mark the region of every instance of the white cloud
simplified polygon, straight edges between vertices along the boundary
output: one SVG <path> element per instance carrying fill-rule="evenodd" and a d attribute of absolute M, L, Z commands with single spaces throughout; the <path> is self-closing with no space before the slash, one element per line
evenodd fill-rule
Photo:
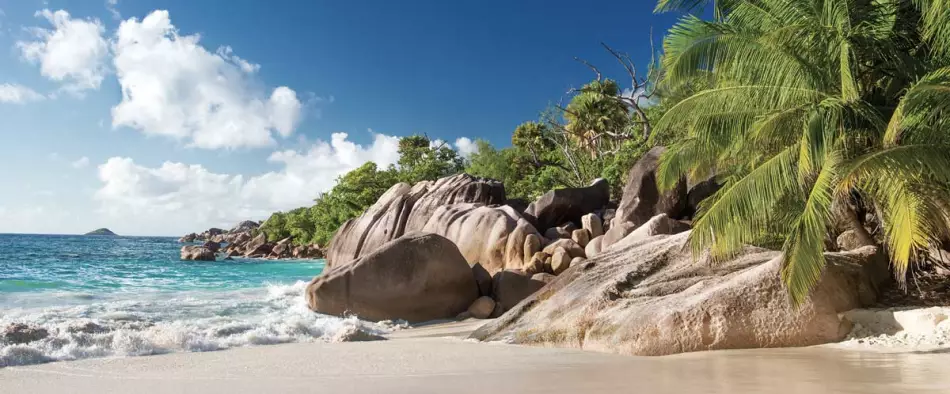
<path fill-rule="evenodd" d="M 118 0 L 106 0 L 106 4 L 105 5 L 106 9 L 110 12 L 115 20 L 121 20 L 121 14 L 118 10 L 117 8 Z"/>
<path fill-rule="evenodd" d="M 470 139 L 466 137 L 460 137 L 455 141 L 455 145 L 456 149 L 462 157 L 468 157 L 477 152 L 478 148 L 476 143 Z"/>
<path fill-rule="evenodd" d="M 43 100 L 44 96 L 29 88 L 21 85 L 5 83 L 0 85 L 0 103 L 9 103 L 20 104 Z"/>
<path fill-rule="evenodd" d="M 83 156 L 69 164 L 76 169 L 80 169 L 84 168 L 88 166 L 90 161 L 89 161 L 88 157 Z"/>
<path fill-rule="evenodd" d="M 167 11 L 154 11 L 141 21 L 134 18 L 123 21 L 118 29 L 113 47 L 115 68 L 123 96 L 122 101 L 112 109 L 112 127 L 127 126 L 149 135 L 161 135 L 187 141 L 189 146 L 208 149 L 270 146 L 275 144 L 274 133 L 284 137 L 290 136 L 301 119 L 302 105 L 292 89 L 282 86 L 277 88 L 268 96 L 255 87 L 256 83 L 250 76 L 260 67 L 236 56 L 228 46 L 211 53 L 200 45 L 198 35 L 180 35 L 171 22 Z"/>
<path fill-rule="evenodd" d="M 105 63 L 109 50 L 107 41 L 103 36 L 105 29 L 99 20 L 71 18 L 69 13 L 64 10 L 52 11 L 45 9 L 36 13 L 36 17 L 43 17 L 52 25 L 53 29 L 31 28 L 37 41 L 20 41 L 16 44 L 24 59 L 40 66 L 41 74 L 51 80 L 63 83 L 63 89 L 76 94 L 89 89 L 98 89 L 107 71 Z"/>
<path fill-rule="evenodd" d="M 202 166 L 167 162 L 155 169 L 137 164 L 130 158 L 115 156 L 97 168 L 102 185 L 94 196 L 100 201 L 104 212 L 118 220 L 135 218 L 135 223 L 142 223 L 138 233 L 171 234 L 190 232 L 214 226 L 229 226 L 244 219 L 263 219 L 272 212 L 310 205 L 319 194 L 332 188 L 337 177 L 371 160 L 384 167 L 398 162 L 398 138 L 375 133 L 373 142 L 368 147 L 350 142 L 346 133 L 334 133 L 329 142 L 318 141 L 304 151 L 287 150 L 274 152 L 268 160 L 282 165 L 283 169 L 249 177 L 239 175 L 214 173 Z"/>

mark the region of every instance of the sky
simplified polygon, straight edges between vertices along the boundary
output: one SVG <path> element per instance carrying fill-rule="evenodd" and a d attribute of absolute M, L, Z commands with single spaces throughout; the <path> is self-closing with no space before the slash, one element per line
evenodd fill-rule
<path fill-rule="evenodd" d="M 613 58 L 599 46 L 601 41 L 629 54 L 645 70 L 664 33 L 680 15 L 653 14 L 650 0 L 597 1 L 523 0 L 298 1 L 86 0 L 0 0 L 0 77 L 0 228 L 0 233 L 75 234 L 105 226 L 122 235 L 178 235 L 215 226 L 227 228 L 244 219 L 265 219 L 271 212 L 310 205 L 315 197 L 332 187 L 337 177 L 371 160 L 383 166 L 395 163 L 398 137 L 420 133 L 451 143 L 463 156 L 470 153 L 475 139 L 484 139 L 499 147 L 509 145 L 512 130 L 593 77 L 592 71 L 573 59 L 576 55 L 598 66 L 606 76 L 625 81 L 627 76 Z"/>

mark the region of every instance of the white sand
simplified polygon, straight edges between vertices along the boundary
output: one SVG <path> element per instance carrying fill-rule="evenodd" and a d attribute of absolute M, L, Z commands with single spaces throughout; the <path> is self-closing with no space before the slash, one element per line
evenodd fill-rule
<path fill-rule="evenodd" d="M 853 324 L 852 331 L 846 340 L 836 345 L 840 347 L 872 351 L 921 351 L 950 350 L 950 307 L 931 307 L 925 308 L 857 309 L 844 313 L 841 317 Z"/>
<path fill-rule="evenodd" d="M 796 393 L 947 393 L 950 388 L 950 356 L 942 354 L 886 354 L 837 350 L 828 348 L 784 349 L 695 353 L 658 358 L 628 357 L 572 350 L 475 343 L 458 338 L 479 323 L 469 322 L 402 331 L 386 341 L 341 343 L 313 343 L 266 346 L 205 353 L 179 353 L 158 356 L 85 360 L 0 369 L 0 393 L 288 393 L 515 393 L 729 393 L 767 392 L 773 394 Z"/>

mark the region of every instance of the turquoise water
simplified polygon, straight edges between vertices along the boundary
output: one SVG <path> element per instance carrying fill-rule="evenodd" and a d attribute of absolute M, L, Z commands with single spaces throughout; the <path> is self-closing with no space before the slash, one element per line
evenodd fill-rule
<path fill-rule="evenodd" d="M 57 290 L 96 293 L 155 291 L 229 290 L 259 287 L 268 283 L 275 284 L 308 281 L 323 270 L 323 260 L 289 260 L 275 261 L 242 259 L 212 262 L 179 261 L 180 245 L 175 238 L 159 237 L 124 237 L 0 234 L 0 250 L 8 252 L 0 255 L 0 292 L 5 296 L 13 293 Z"/>
<path fill-rule="evenodd" d="M 163 237 L 122 237 L 0 234 L 0 330 L 14 323 L 23 323 L 44 329 L 49 333 L 48 338 L 28 343 L 12 343 L 0 337 L 0 367 L 79 358 L 146 355 L 180 351 L 208 351 L 240 346 L 319 340 L 334 340 L 340 333 L 354 328 L 385 333 L 386 326 L 365 323 L 354 318 L 339 318 L 312 313 L 307 307 L 303 293 L 308 281 L 323 271 L 324 260 L 264 260 L 244 259 L 210 262 L 179 261 L 180 246 L 176 239 Z"/>

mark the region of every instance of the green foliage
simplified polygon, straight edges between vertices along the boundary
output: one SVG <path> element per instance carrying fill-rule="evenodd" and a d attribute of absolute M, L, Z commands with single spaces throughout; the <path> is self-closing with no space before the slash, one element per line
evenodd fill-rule
<path fill-rule="evenodd" d="M 832 219 L 831 206 L 836 201 L 856 196 L 875 209 L 885 227 L 884 239 L 897 277 L 902 280 L 915 256 L 946 235 L 950 209 L 950 136 L 946 114 L 950 104 L 949 38 L 950 5 L 944 0 L 906 2 L 897 0 L 717 1 L 717 20 L 707 21 L 691 16 L 683 17 L 664 39 L 664 72 L 668 86 L 690 86 L 686 95 L 677 98 L 656 126 L 658 133 L 684 131 L 662 158 L 658 182 L 670 188 L 680 176 L 718 170 L 726 187 L 702 205 L 690 239 L 696 254 L 711 248 L 715 257 L 731 256 L 746 244 L 779 237 L 784 239 L 782 276 L 794 301 L 802 302 L 820 278 L 825 262 L 822 251 Z M 711 1 L 660 0 L 658 10 L 691 8 Z"/>
<path fill-rule="evenodd" d="M 412 184 L 422 180 L 432 180 L 451 175 L 461 172 L 464 167 L 463 159 L 446 143 L 439 141 L 431 141 L 428 137 L 420 135 L 414 135 L 400 139 L 399 146 L 399 177 L 400 181 Z"/>

